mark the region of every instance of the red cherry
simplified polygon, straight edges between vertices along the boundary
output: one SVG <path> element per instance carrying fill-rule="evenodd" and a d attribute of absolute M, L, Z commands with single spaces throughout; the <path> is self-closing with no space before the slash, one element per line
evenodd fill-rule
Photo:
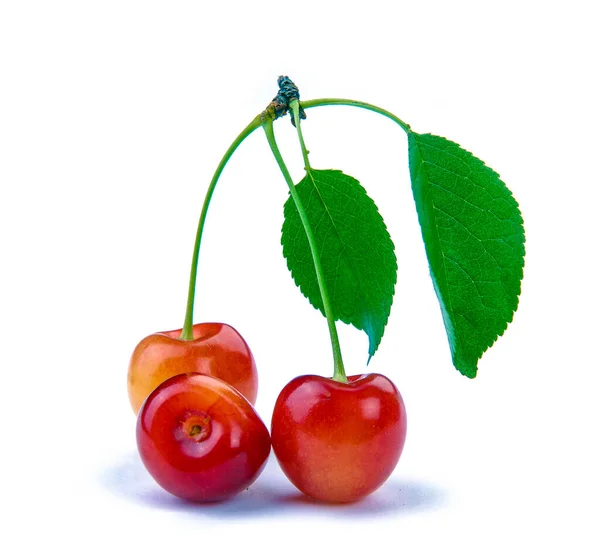
<path fill-rule="evenodd" d="M 392 473 L 400 457 L 406 437 L 406 411 L 401 395 L 389 379 L 378 373 L 348 377 L 348 383 L 336 382 L 331 379 L 312 375 L 298 377 L 290 382 L 281 392 L 275 405 L 271 429 L 273 449 L 283 471 L 296 487 L 310 497 L 327 502 L 350 502 L 364 497 L 379 488 Z"/>
<path fill-rule="evenodd" d="M 223 380 L 241 392 L 253 405 L 256 401 L 258 386 L 258 376 L 253 356 L 246 342 L 234 328 L 226 324 L 218 323 L 202 323 L 193 326 L 193 340 L 188 341 L 180 340 L 181 329 L 153 334 L 143 339 L 136 347 L 131 358 L 128 373 L 128 393 L 133 410 L 137 414 L 144 400 L 162 382 L 176 375 L 187 372 L 196 372 L 210 375 Z"/>
<path fill-rule="evenodd" d="M 270 438 L 267 428 L 247 400 L 231 386 L 214 377 L 195 373 L 186 373 L 171 378 L 154 390 L 142 406 L 137 423 L 137 444 L 142 459 L 149 472 L 165 490 L 181 498 L 196 501 L 213 501 L 228 498 L 245 489 L 257 478 L 264 467 L 270 452 Z"/>

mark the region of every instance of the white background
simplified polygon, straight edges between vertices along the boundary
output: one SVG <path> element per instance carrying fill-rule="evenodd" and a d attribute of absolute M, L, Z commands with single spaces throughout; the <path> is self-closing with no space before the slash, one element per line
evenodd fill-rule
<path fill-rule="evenodd" d="M 399 548 L 529 548 L 533 547 L 598 548 L 599 452 L 598 270 L 599 39 L 593 2 L 289 2 L 25 1 L 0 3 L 0 310 L 1 358 L 0 547 L 5 548 L 321 548 L 328 544 L 347 549 L 387 543 Z M 428 271 L 411 194 L 404 133 L 391 122 L 372 113 L 338 107 L 311 109 L 304 127 L 313 167 L 341 169 L 359 179 L 379 206 L 395 242 L 400 267 L 395 302 L 382 346 L 368 368 L 391 376 L 404 396 L 409 418 L 408 440 L 398 468 L 383 489 L 356 505 L 336 507 L 313 504 L 301 498 L 272 461 L 256 484 L 237 499 L 221 505 L 191 506 L 164 494 L 142 469 L 135 446 L 133 418 L 126 395 L 126 369 L 133 346 L 148 333 L 182 326 L 194 232 L 204 193 L 220 157 L 236 135 L 273 98 L 279 74 L 289 74 L 301 88 L 302 98 L 347 97 L 375 103 L 394 112 L 419 132 L 433 132 L 459 142 L 499 172 L 522 206 L 527 236 L 526 268 L 520 307 L 509 330 L 481 360 L 479 377 L 469 381 L 454 370 Z M 258 410 L 268 424 L 278 391 L 294 376 L 305 373 L 331 374 L 330 353 L 325 322 L 300 295 L 289 275 L 278 244 L 287 190 L 260 130 L 246 141 L 227 167 L 214 197 L 201 256 L 196 321 L 227 321 L 246 336 L 261 372 Z M 339 326 L 348 372 L 365 371 L 367 337 L 349 327 Z M 285 119 L 275 125 L 278 139 L 295 179 L 302 177 L 301 159 L 292 126 Z"/>

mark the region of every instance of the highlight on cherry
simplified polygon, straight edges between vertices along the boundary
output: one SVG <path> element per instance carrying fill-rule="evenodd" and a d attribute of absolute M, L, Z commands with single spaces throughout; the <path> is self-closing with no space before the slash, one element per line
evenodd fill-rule
<path fill-rule="evenodd" d="M 342 503 L 357 501 L 378 490 L 397 469 L 407 434 L 407 413 L 402 395 L 392 379 L 397 376 L 393 365 L 385 366 L 386 375 L 367 371 L 347 376 L 336 326 L 338 320 L 366 333 L 368 363 L 378 350 L 386 329 L 396 290 L 398 264 L 394 244 L 378 208 L 361 183 L 340 168 L 312 167 L 301 128 L 311 108 L 360 108 L 387 118 L 405 134 L 411 187 L 432 282 L 447 335 L 450 360 L 458 372 L 470 380 L 477 376 L 479 360 L 504 332 L 517 310 L 524 268 L 525 234 L 519 205 L 499 175 L 478 158 L 454 142 L 437 135 L 416 133 L 411 126 L 386 109 L 359 100 L 332 98 L 301 100 L 298 87 L 286 76 L 280 76 L 276 96 L 235 138 L 218 164 L 207 189 L 194 242 L 183 328 L 163 331 L 144 337 L 133 350 L 126 383 L 133 412 L 138 415 L 137 442 L 140 456 L 149 473 L 164 490 L 183 499 L 202 502 L 230 499 L 257 480 L 272 449 L 279 465 L 293 486 L 315 501 Z M 194 324 L 200 250 L 211 199 L 227 163 L 247 137 L 260 128 L 290 194 L 283 207 L 281 234 L 282 251 L 294 282 L 312 306 L 322 312 L 331 342 L 331 373 L 301 372 L 280 391 L 272 415 L 270 434 L 254 408 L 258 390 L 258 369 L 264 377 L 276 365 L 256 365 L 248 343 L 236 329 L 222 321 L 208 320 Z M 287 167 L 275 137 L 275 121 L 289 115 L 304 165 L 304 176 L 296 182 Z M 314 365 L 323 363 L 323 357 L 315 357 Z"/>

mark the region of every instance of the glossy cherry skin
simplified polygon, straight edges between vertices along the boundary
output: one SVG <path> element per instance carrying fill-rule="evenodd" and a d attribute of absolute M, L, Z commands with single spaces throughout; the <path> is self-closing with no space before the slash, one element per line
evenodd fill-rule
<path fill-rule="evenodd" d="M 291 381 L 280 393 L 274 408 L 271 433 L 274 452 L 283 471 L 294 485 L 305 494 L 317 500 L 338 503 L 351 502 L 362 498 L 379 488 L 392 473 L 399 460 L 406 437 L 406 410 L 400 393 L 389 379 L 378 373 L 349 377 L 348 383 L 335 382 L 331 379 L 313 375 L 301 376 Z"/>
<path fill-rule="evenodd" d="M 226 499 L 245 489 L 258 477 L 265 465 L 271 448 L 268 430 L 250 403 L 236 390 L 221 380 L 207 375 L 192 373 L 186 373 L 171 378 L 154 390 L 142 406 L 137 423 L 137 442 L 140 455 L 146 468 L 160 486 L 170 493 L 183 499 L 204 502 Z"/>
<path fill-rule="evenodd" d="M 196 372 L 210 375 L 223 380 L 234 387 L 248 399 L 253 405 L 256 401 L 258 386 L 258 375 L 254 359 L 250 349 L 240 334 L 230 325 L 219 323 L 201 323 L 193 326 L 194 339 L 190 341 L 179 340 L 181 329 L 153 334 L 143 339 L 136 347 L 131 358 L 128 373 L 128 393 L 133 410 L 137 414 L 144 400 L 159 384 L 173 376 L 187 372 Z"/>

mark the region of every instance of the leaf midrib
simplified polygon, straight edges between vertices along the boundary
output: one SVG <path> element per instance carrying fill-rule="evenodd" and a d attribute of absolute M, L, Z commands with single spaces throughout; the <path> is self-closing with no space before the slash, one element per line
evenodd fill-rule
<path fill-rule="evenodd" d="M 447 296 L 447 306 L 448 312 L 451 317 L 451 327 L 457 346 L 460 345 L 461 350 L 462 352 L 462 343 L 459 343 L 459 338 L 454 328 L 454 320 L 457 316 L 452 303 L 451 294 L 448 289 L 448 275 L 446 266 L 447 262 L 446 256 L 442 248 L 439 244 L 441 241 L 436 217 L 434 215 L 433 224 L 436 240 L 435 247 L 439 250 L 442 260 L 442 269 L 444 277 L 443 284 L 443 290 L 441 287 L 442 296 Z M 431 186 L 426 168 L 427 163 L 424 159 L 419 141 L 418 141 L 419 134 L 413 134 L 414 136 L 418 136 L 413 139 L 417 147 L 420 161 L 420 165 L 418 170 L 423 170 L 428 187 Z M 436 209 L 430 190 L 428 189 L 428 193 L 430 197 L 431 205 L 433 210 Z"/>
<path fill-rule="evenodd" d="M 366 298 L 365 293 L 360 279 L 353 268 L 352 263 L 347 260 L 348 255 L 346 251 L 347 247 L 342 239 L 339 231 L 334 221 L 317 185 L 312 172 L 313 168 L 305 168 L 312 182 L 313 186 L 316 191 L 320 201 L 323 206 L 334 229 L 338 239 L 342 246 L 344 257 L 344 262 L 351 272 L 360 290 L 361 304 L 365 310 Z M 343 255 L 340 252 L 340 257 Z"/>

